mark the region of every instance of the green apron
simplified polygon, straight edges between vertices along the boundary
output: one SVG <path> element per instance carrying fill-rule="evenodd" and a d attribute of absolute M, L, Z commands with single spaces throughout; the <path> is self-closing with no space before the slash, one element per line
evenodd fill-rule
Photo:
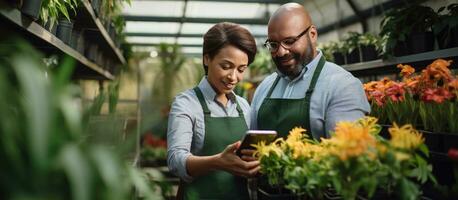
<path fill-rule="evenodd" d="M 257 118 L 258 128 L 262 130 L 276 130 L 279 136 L 286 138 L 290 130 L 295 127 L 301 127 L 306 129 L 309 136 L 311 136 L 310 125 L 310 102 L 312 94 L 325 62 L 324 56 L 322 56 L 316 68 L 311 81 L 304 98 L 296 99 L 288 99 L 272 98 L 270 97 L 281 76 L 277 76 L 277 77 L 260 107 Z"/>
<path fill-rule="evenodd" d="M 238 117 L 212 117 L 201 91 L 197 86 L 194 89 L 204 112 L 205 130 L 205 135 L 203 148 L 201 152 L 198 156 L 208 156 L 217 154 L 223 151 L 228 145 L 240 140 L 248 129 L 243 112 L 238 103 L 236 102 L 239 115 Z M 236 176 L 224 171 L 215 171 L 195 179 L 192 183 L 184 184 L 184 199 L 197 199 L 201 200 L 208 199 L 226 199 L 230 200 L 243 199 L 248 199 L 248 192 L 245 178 Z"/>

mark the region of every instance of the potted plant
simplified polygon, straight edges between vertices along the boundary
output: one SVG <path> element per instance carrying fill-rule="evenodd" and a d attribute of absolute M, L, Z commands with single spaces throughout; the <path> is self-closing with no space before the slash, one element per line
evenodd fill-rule
<path fill-rule="evenodd" d="M 391 139 L 385 139 L 379 136 L 380 127 L 377 123 L 377 119 L 372 117 L 366 117 L 353 122 L 341 122 L 337 124 L 335 131 L 329 139 L 323 138 L 319 141 L 309 139 L 304 129 L 300 128 L 293 128 L 286 139 L 281 138 L 268 145 L 262 142 L 255 145 L 256 151 L 254 155 L 258 157 L 261 163 L 261 173 L 265 173 L 271 185 L 280 184 L 293 193 L 296 197 L 308 199 L 332 199 L 336 198 L 348 200 L 359 199 L 392 199 L 396 197 L 403 199 L 416 199 L 421 195 L 420 186 L 429 180 L 433 182 L 435 181 L 431 174 L 431 168 L 423 156 L 428 157 L 429 153 L 427 148 L 423 143 L 424 139 L 421 134 L 410 125 L 398 126 L 394 124 L 389 130 Z M 330 193 L 333 198 L 328 198 Z"/>
<path fill-rule="evenodd" d="M 339 65 L 347 64 L 346 63 L 347 58 L 346 56 L 346 52 L 347 52 L 346 48 L 343 44 L 342 42 L 330 42 L 328 46 L 330 52 L 331 52 L 334 62 L 335 63 Z"/>
<path fill-rule="evenodd" d="M 438 10 L 439 18 L 433 27 L 434 33 L 437 39 L 439 48 L 442 49 L 454 47 L 458 47 L 458 3 L 448 5 L 447 7 L 442 7 Z M 445 10 L 446 8 L 449 13 L 442 14 Z"/>
<path fill-rule="evenodd" d="M 110 20 L 115 16 L 116 16 L 120 15 L 124 3 L 131 4 L 131 0 L 114 0 L 110 1 L 101 1 L 100 8 L 101 12 L 99 17 L 102 21 L 106 21 Z"/>
<path fill-rule="evenodd" d="M 32 18 L 33 21 L 38 20 L 40 14 L 40 10 L 42 7 L 41 5 L 43 0 L 24 0 L 22 3 L 21 12 L 26 15 Z"/>
<path fill-rule="evenodd" d="M 381 56 L 379 56 L 382 47 L 381 42 L 382 44 L 381 38 L 376 35 L 369 33 L 364 33 L 359 36 L 359 44 L 361 59 L 361 61 L 368 61 L 377 59 Z"/>
<path fill-rule="evenodd" d="M 346 38 L 343 43 L 343 45 L 347 48 L 347 52 L 345 54 L 347 59 L 346 60 L 346 64 L 353 64 L 351 63 L 361 62 L 360 56 L 359 39 L 361 34 L 356 32 L 349 32 Z"/>
<path fill-rule="evenodd" d="M 326 60 L 330 62 L 334 62 L 335 63 L 332 53 L 332 52 L 330 48 L 330 43 L 319 43 L 318 45 L 318 49 L 320 49 L 323 55 L 326 59 Z"/>
<path fill-rule="evenodd" d="M 45 0 L 42 4 L 40 15 L 40 19 L 45 27 L 52 31 L 57 23 L 59 26 L 56 31 L 56 36 L 60 39 L 67 44 L 70 44 L 71 35 L 73 24 L 71 18 L 76 15 L 76 9 L 78 5 L 78 1 L 76 0 L 63 1 L 57 0 Z"/>
<path fill-rule="evenodd" d="M 386 37 L 385 50 L 385 55 L 388 57 L 393 56 L 401 56 L 409 54 L 413 54 L 433 50 L 434 44 L 434 36 L 431 30 L 432 25 L 436 22 L 438 17 L 436 12 L 432 8 L 418 4 L 414 4 L 398 9 L 393 9 L 387 12 L 381 22 L 381 30 L 380 34 L 382 37 Z"/>
<path fill-rule="evenodd" d="M 458 107 L 458 77 L 453 76 L 449 68 L 452 61 L 448 61 L 441 59 L 437 59 L 418 74 L 415 74 L 415 69 L 409 65 L 397 65 L 401 70 L 402 81 L 398 82 L 390 80 L 386 78 L 380 81 L 375 81 L 364 84 L 364 87 L 372 108 L 371 115 L 385 119 L 387 121 L 402 123 L 410 123 L 417 127 L 421 128 L 426 138 L 426 143 L 431 150 L 442 153 L 446 153 L 450 147 L 458 147 Z"/>

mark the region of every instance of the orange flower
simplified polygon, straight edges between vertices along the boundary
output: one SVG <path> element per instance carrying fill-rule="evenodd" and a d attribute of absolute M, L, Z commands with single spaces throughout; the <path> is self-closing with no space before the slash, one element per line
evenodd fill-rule
<path fill-rule="evenodd" d="M 415 69 L 409 65 L 398 64 L 397 67 L 398 68 L 402 69 L 401 70 L 400 74 L 401 76 L 406 78 L 415 72 Z"/>
<path fill-rule="evenodd" d="M 450 65 L 452 61 L 447 61 L 442 59 L 438 59 L 429 65 L 428 65 L 426 69 L 422 70 L 422 78 L 426 83 L 428 86 L 430 85 L 443 86 L 441 85 L 446 84 L 453 79 L 452 78 L 451 72 L 448 68 Z"/>
<path fill-rule="evenodd" d="M 449 91 L 451 91 L 453 93 L 454 97 L 454 98 L 458 98 L 458 75 L 457 78 L 453 79 L 449 84 L 448 87 L 449 85 Z"/>
<path fill-rule="evenodd" d="M 404 93 L 405 95 L 404 84 L 402 83 L 395 83 L 390 86 L 390 87 L 386 89 L 386 93 L 385 95 L 389 97 L 393 102 L 400 102 L 404 100 Z"/>
<path fill-rule="evenodd" d="M 405 85 L 405 88 L 409 90 L 412 93 L 416 93 L 418 90 L 419 85 L 420 81 L 420 77 L 418 76 L 414 76 L 416 77 L 408 78 L 404 79 L 403 81 Z"/>
<path fill-rule="evenodd" d="M 422 97 L 422 101 L 423 100 L 427 102 L 443 103 L 445 100 L 449 100 L 453 98 L 453 94 L 449 92 L 449 91 L 443 88 L 427 88 L 424 92 Z"/>
<path fill-rule="evenodd" d="M 450 90 L 458 90 L 458 75 L 457 78 L 456 78 L 451 81 L 450 81 L 448 85 Z"/>

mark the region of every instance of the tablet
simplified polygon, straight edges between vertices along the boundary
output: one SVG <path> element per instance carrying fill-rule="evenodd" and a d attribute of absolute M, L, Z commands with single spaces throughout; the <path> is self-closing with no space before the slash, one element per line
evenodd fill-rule
<path fill-rule="evenodd" d="M 244 136 L 241 143 L 240 147 L 236 152 L 237 155 L 240 156 L 242 155 L 241 152 L 242 149 L 256 149 L 251 145 L 256 144 L 257 144 L 261 141 L 265 141 L 266 144 L 269 144 L 275 140 L 277 135 L 277 132 L 273 130 L 248 130 Z"/>

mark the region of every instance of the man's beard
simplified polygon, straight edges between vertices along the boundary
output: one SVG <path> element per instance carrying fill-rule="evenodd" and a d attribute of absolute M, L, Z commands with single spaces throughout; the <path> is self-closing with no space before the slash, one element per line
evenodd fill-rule
<path fill-rule="evenodd" d="M 312 61 L 314 57 L 313 52 L 313 48 L 311 43 L 310 38 L 307 37 L 308 43 L 304 52 L 303 56 L 297 53 L 290 53 L 285 55 L 281 57 L 277 57 L 273 59 L 276 65 L 278 70 L 283 74 L 289 77 L 297 77 L 300 73 L 304 67 L 306 65 Z M 289 60 L 292 56 L 294 60 L 299 61 L 296 65 L 293 70 L 287 70 L 288 67 L 282 66 L 281 64 L 282 60 Z"/>

